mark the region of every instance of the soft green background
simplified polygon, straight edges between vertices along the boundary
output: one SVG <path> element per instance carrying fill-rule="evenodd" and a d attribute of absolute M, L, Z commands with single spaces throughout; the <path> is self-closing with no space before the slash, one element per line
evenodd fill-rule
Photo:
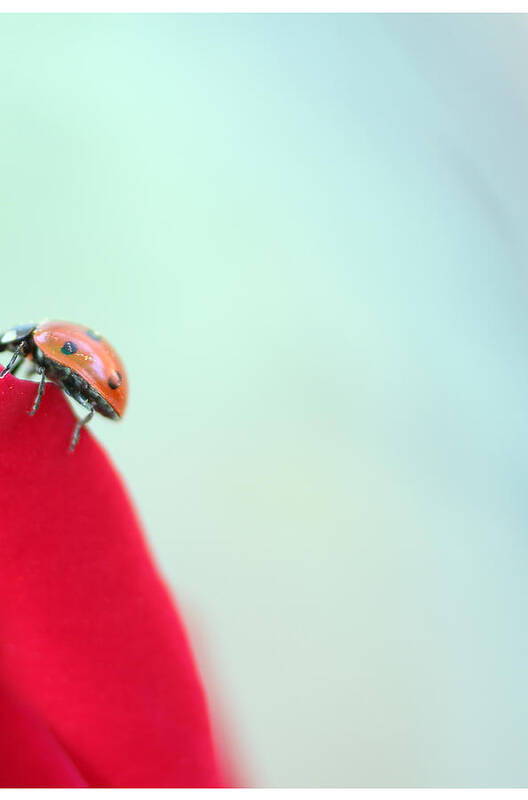
<path fill-rule="evenodd" d="M 528 386 L 527 269 L 528 20 L 519 16 L 138 16 L 1 16 L 0 21 L 0 258 L 4 279 L 1 327 L 43 317 L 74 319 L 103 331 L 121 352 L 129 370 L 132 400 L 122 425 L 97 419 L 92 427 L 109 450 L 133 494 L 159 562 L 184 611 L 210 696 L 221 741 L 234 753 L 247 780 L 260 786 L 433 785 L 527 785 Z"/>

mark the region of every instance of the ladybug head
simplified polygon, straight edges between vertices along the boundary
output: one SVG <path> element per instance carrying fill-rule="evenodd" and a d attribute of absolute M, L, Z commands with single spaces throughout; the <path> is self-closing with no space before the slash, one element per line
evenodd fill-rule
<path fill-rule="evenodd" d="M 30 323 L 16 326 L 0 333 L 0 351 L 7 350 L 14 350 L 23 340 L 28 338 L 32 334 L 36 327 L 36 323 Z"/>

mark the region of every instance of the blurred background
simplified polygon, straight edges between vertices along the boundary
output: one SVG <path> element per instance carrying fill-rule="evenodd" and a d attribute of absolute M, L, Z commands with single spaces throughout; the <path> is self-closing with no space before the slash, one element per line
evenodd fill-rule
<path fill-rule="evenodd" d="M 186 619 L 214 717 L 219 745 L 247 784 L 258 786 L 511 786 L 527 784 L 528 416 L 527 254 L 528 18 L 514 15 L 102 15 L 2 15 L 0 19 L 0 259 L 4 281 L 1 328 L 43 317 L 71 319 L 103 331 L 125 359 L 131 385 L 130 407 L 122 425 L 97 418 L 91 428 L 109 451 L 133 496 L 155 555 Z"/>

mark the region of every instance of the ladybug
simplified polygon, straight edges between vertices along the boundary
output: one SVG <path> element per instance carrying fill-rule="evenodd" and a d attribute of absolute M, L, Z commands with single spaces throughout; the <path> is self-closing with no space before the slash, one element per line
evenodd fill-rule
<path fill-rule="evenodd" d="M 78 442 L 82 427 L 90 421 L 96 411 L 108 418 L 117 420 L 122 417 L 127 403 L 128 389 L 127 377 L 120 357 L 106 340 L 92 329 L 70 322 L 46 321 L 40 324 L 19 325 L 0 334 L 0 351 L 12 351 L 13 355 L 0 374 L 1 379 L 9 373 L 15 373 L 22 363 L 19 359 L 27 357 L 33 361 L 33 371 L 40 375 L 38 390 L 30 415 L 34 415 L 39 407 L 47 379 L 55 383 L 69 396 L 88 409 L 88 414 L 75 425 L 69 448 L 70 452 L 74 450 Z"/>

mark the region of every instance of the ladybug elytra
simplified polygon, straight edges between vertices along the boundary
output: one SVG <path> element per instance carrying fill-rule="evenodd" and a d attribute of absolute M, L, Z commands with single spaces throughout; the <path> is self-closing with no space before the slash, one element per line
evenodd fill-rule
<path fill-rule="evenodd" d="M 33 361 L 34 369 L 40 376 L 37 394 L 30 415 L 34 415 L 39 407 L 47 379 L 55 383 L 69 396 L 89 410 L 85 418 L 77 421 L 70 443 L 70 451 L 74 450 L 78 442 L 82 427 L 90 421 L 95 411 L 113 420 L 121 418 L 126 407 L 128 392 L 127 377 L 120 357 L 103 337 L 91 329 L 74 323 L 58 321 L 46 321 L 40 324 L 19 325 L 0 334 L 0 351 L 8 350 L 13 352 L 11 359 L 0 374 L 0 378 L 15 372 L 23 362 L 19 360 L 28 357 Z"/>

